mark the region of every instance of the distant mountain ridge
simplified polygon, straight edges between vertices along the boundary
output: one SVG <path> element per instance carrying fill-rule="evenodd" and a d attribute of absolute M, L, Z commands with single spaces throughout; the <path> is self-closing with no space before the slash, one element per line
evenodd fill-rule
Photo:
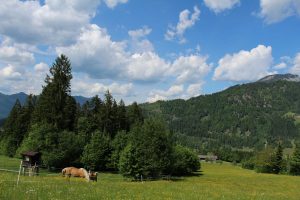
<path fill-rule="evenodd" d="M 290 74 L 273 74 L 275 75 L 270 75 L 263 78 L 257 81 L 257 82 L 261 82 L 270 83 L 278 81 L 285 81 L 296 82 L 300 82 L 300 77 L 298 75 Z"/>
<path fill-rule="evenodd" d="M 8 95 L 1 93 L 0 94 L 0 120 L 7 117 L 11 110 L 11 109 L 18 98 L 20 102 L 23 106 L 26 101 L 28 95 L 23 92 L 19 92 L 21 93 L 11 94 L 13 95 Z M 86 97 L 80 96 L 74 96 L 76 102 L 82 105 L 83 104 L 88 100 L 91 99 Z"/>

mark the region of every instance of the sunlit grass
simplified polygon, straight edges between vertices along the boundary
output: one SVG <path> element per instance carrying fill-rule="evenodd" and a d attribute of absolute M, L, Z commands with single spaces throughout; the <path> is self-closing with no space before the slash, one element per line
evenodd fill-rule
<path fill-rule="evenodd" d="M 28 177 L 22 176 L 18 187 L 16 185 L 17 173 L 0 172 L 0 199 L 17 199 L 70 199 L 74 200 L 87 199 L 298 199 L 300 195 L 300 177 L 287 176 L 283 175 L 258 174 L 252 171 L 243 169 L 228 163 L 218 164 L 202 163 L 202 168 L 203 172 L 197 174 L 197 176 L 186 177 L 175 181 L 169 181 L 165 180 L 140 182 L 131 182 L 123 179 L 123 177 L 117 174 L 105 173 L 100 173 L 97 183 L 93 182 L 87 183 L 84 179 L 76 178 L 71 178 L 70 182 L 65 178 L 61 177 L 60 174 L 47 176 L 44 174 L 37 177 Z M 0 157 L 0 168 L 7 166 L 13 168 L 13 163 L 19 166 L 19 161 Z"/>

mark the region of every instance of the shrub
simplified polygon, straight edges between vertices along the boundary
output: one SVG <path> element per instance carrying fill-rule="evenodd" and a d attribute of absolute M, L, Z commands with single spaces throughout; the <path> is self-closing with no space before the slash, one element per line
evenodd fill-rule
<path fill-rule="evenodd" d="M 187 148 L 180 145 L 176 145 L 178 146 L 175 146 L 174 155 L 173 159 L 174 159 L 173 169 L 172 174 L 177 175 L 183 175 L 190 174 L 200 169 L 200 162 L 197 155 L 194 152 Z"/>

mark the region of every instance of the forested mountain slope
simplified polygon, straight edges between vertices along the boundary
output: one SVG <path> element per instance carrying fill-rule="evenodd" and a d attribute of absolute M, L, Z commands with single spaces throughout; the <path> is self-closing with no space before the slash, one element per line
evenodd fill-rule
<path fill-rule="evenodd" d="M 285 147 L 290 147 L 300 134 L 299 127 L 300 103 L 300 82 L 281 80 L 279 79 L 275 81 L 263 81 L 247 84 L 234 86 L 224 91 L 210 95 L 204 95 L 186 100 L 159 101 L 155 103 L 141 105 L 146 116 L 161 116 L 167 121 L 172 131 L 177 134 L 186 136 L 181 138 L 187 143 L 203 151 L 207 151 L 224 147 L 229 147 L 232 149 L 249 149 L 260 148 L 267 144 L 273 144 L 281 140 Z"/>

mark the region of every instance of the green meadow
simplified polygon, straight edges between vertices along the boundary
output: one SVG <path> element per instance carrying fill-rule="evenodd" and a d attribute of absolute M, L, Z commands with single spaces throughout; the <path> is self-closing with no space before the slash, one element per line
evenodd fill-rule
<path fill-rule="evenodd" d="M 16 184 L 17 178 L 17 173 L 0 171 L 0 199 L 6 200 L 35 199 L 68 199 L 72 200 L 89 199 L 189 199 L 249 199 L 293 199 L 298 200 L 300 196 L 300 177 L 282 175 L 258 174 L 253 171 L 243 169 L 238 166 L 235 166 L 229 163 L 216 164 L 206 163 L 202 163 L 202 171 L 190 177 L 180 177 L 173 180 L 164 180 L 137 182 L 133 182 L 123 179 L 123 177 L 117 174 L 107 173 L 101 173 L 98 177 L 98 182 L 91 182 L 87 183 L 84 179 L 76 178 L 71 178 L 70 181 L 58 174 L 47 174 L 46 171 L 42 171 L 40 176 L 33 177 L 21 176 L 18 187 Z M 19 165 L 19 160 L 0 156 L 0 169 L 6 169 L 17 170 Z"/>

